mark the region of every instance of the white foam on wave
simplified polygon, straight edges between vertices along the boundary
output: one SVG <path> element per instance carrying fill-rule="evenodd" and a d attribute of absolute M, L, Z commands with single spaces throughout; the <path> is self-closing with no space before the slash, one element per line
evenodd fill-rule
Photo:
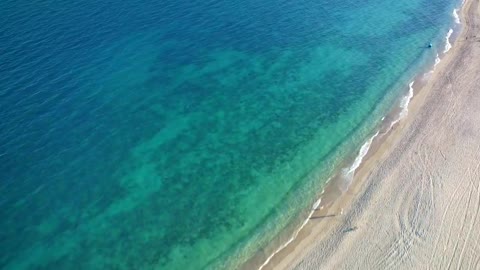
<path fill-rule="evenodd" d="M 374 139 L 379 135 L 379 131 L 377 131 L 371 138 L 364 143 L 360 149 L 358 154 L 352 165 L 346 170 L 344 170 L 344 176 L 349 180 L 353 179 L 354 172 L 358 169 L 362 162 L 364 158 L 367 154 Z"/>
<path fill-rule="evenodd" d="M 266 260 L 258 269 L 258 270 L 262 270 L 271 260 L 275 255 L 281 251 L 286 247 L 292 242 L 295 240 L 299 233 L 306 225 L 312 216 L 315 211 L 319 206 L 321 202 L 321 198 L 320 198 L 313 204 L 312 209 L 307 217 L 302 224 L 294 233 L 290 239 L 282 245 L 269 256 Z M 329 180 L 326 182 L 329 182 L 330 178 Z M 322 193 L 320 194 L 323 194 L 323 190 Z"/>
<path fill-rule="evenodd" d="M 443 53 L 447 53 L 452 47 L 452 46 L 449 40 L 453 32 L 453 29 L 449 29 L 449 30 L 446 36 L 446 41 L 445 48 L 443 52 Z"/>
<path fill-rule="evenodd" d="M 436 66 L 441 62 L 441 59 L 439 57 L 438 52 L 435 59 L 435 62 L 433 70 L 435 70 Z"/>
<path fill-rule="evenodd" d="M 407 95 L 403 98 L 400 104 L 400 106 L 402 109 L 401 113 L 400 111 L 400 117 L 398 118 L 402 119 L 406 117 L 408 113 L 408 106 L 414 94 L 413 89 L 414 81 L 412 81 L 409 85 L 409 91 Z"/>
<path fill-rule="evenodd" d="M 458 10 L 456 9 L 454 9 L 453 12 L 453 16 L 456 24 L 460 24 L 461 22 L 458 14 Z"/>
<path fill-rule="evenodd" d="M 436 55 L 435 62 L 432 69 L 428 72 L 427 72 L 423 75 L 423 79 L 425 80 L 429 80 L 431 76 L 434 72 L 435 71 L 437 66 L 441 61 L 441 60 L 438 53 Z"/>
<path fill-rule="evenodd" d="M 410 102 L 413 97 L 414 93 L 413 87 L 414 81 L 412 81 L 409 85 L 409 90 L 408 94 L 404 97 L 402 99 L 400 105 L 401 111 L 398 118 L 391 123 L 390 126 L 389 130 L 395 125 L 403 119 L 408 115 L 408 107 Z"/>

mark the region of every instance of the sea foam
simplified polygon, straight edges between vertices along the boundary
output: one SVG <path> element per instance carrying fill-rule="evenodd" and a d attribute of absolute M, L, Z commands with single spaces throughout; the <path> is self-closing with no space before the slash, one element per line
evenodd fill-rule
<path fill-rule="evenodd" d="M 441 60 L 438 53 L 436 55 L 435 62 L 433 70 L 435 70 L 436 66 L 441 62 Z"/>
<path fill-rule="evenodd" d="M 455 23 L 460 24 L 460 19 L 458 14 L 458 10 L 456 9 L 453 10 L 453 15 L 455 22 Z"/>
<path fill-rule="evenodd" d="M 344 170 L 344 176 L 349 180 L 353 179 L 354 172 L 358 169 L 362 162 L 364 158 L 368 152 L 373 141 L 379 134 L 378 130 L 372 137 L 363 144 L 356 158 L 351 166 L 346 170 Z"/>
<path fill-rule="evenodd" d="M 413 92 L 413 87 L 414 81 L 412 81 L 409 85 L 409 91 L 407 95 L 402 99 L 400 106 L 402 110 L 400 113 L 400 115 L 399 119 L 402 119 L 407 116 L 408 112 L 408 106 L 410 102 L 413 97 L 414 93 Z"/>
<path fill-rule="evenodd" d="M 425 73 L 424 72 L 423 79 L 423 80 L 427 80 L 430 79 L 431 75 L 433 74 L 436 69 L 436 67 L 441 61 L 441 60 L 438 53 L 436 55 L 434 64 L 431 70 Z"/>
<path fill-rule="evenodd" d="M 443 52 L 443 53 L 447 53 L 452 47 L 452 46 L 449 40 L 453 32 L 453 29 L 450 29 L 447 34 L 446 37 L 446 41 L 445 48 Z"/>

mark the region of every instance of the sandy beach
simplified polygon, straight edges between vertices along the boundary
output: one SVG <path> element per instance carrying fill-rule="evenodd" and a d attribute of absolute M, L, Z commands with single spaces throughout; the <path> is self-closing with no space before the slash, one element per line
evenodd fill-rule
<path fill-rule="evenodd" d="M 463 30 L 452 48 L 442 60 L 429 80 L 415 95 L 410 105 L 408 115 L 385 136 L 356 173 L 354 182 L 347 192 L 322 210 L 317 211 L 293 243 L 277 254 L 263 269 L 480 269 L 480 31 L 480 10 L 478 0 L 465 2 L 461 14 Z"/>

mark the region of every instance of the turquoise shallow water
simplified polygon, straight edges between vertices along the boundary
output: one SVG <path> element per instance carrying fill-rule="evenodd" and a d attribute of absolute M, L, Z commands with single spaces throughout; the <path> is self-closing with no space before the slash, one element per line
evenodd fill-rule
<path fill-rule="evenodd" d="M 328 177 L 342 160 L 356 150 L 421 65 L 434 57 L 436 50 L 426 50 L 425 46 L 430 40 L 440 45 L 450 23 L 454 2 L 445 0 L 414 0 L 406 2 L 389 0 L 353 1 L 188 1 L 85 1 L 79 2 L 47 0 L 33 3 L 28 1 L 4 1 L 0 5 L 0 192 L 0 269 L 201 269 L 234 268 L 258 252 L 289 224 L 298 220 L 311 204 Z"/>

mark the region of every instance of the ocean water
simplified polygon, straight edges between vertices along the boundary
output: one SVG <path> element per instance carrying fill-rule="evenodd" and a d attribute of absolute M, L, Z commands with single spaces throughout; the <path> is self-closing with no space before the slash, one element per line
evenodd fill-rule
<path fill-rule="evenodd" d="M 444 50 L 445 36 L 454 20 L 452 12 L 459 2 L 444 0 L 395 0 L 215 1 L 135 1 L 5 0 L 0 6 L 0 269 L 233 269 L 260 252 L 290 225 L 300 220 L 330 176 L 344 159 L 357 151 L 395 101 L 407 91 L 410 80 L 419 69 Z M 424 48 L 430 42 L 434 43 L 433 50 Z"/>

